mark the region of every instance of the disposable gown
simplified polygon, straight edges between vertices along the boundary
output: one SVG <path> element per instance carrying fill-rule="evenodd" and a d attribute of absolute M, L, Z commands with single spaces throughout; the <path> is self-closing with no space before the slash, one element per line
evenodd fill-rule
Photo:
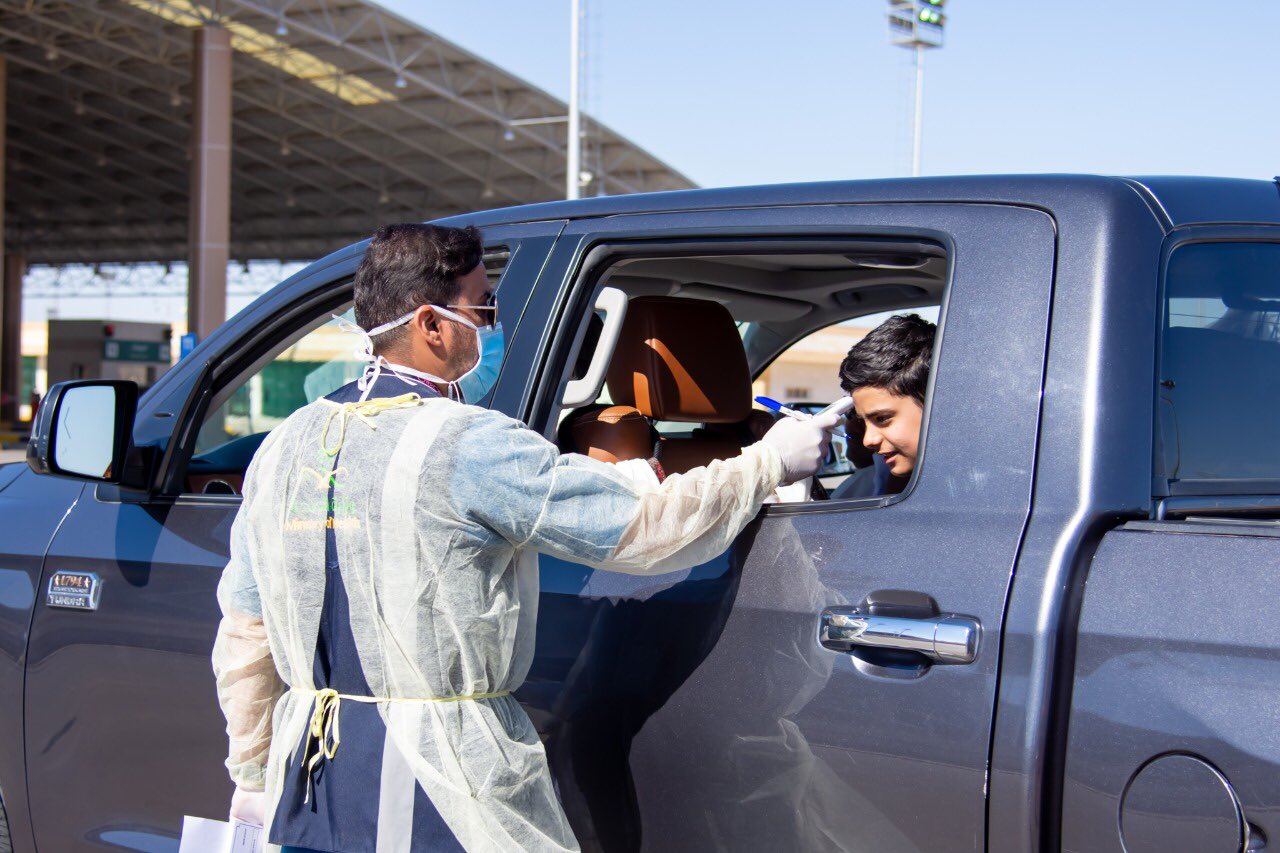
<path fill-rule="evenodd" d="M 299 410 L 266 438 L 246 474 L 243 503 L 232 528 L 231 557 L 218 590 L 223 616 L 213 654 L 219 697 L 228 722 L 230 775 L 240 788 L 267 791 L 268 837 L 277 843 L 300 844 L 287 825 L 319 806 L 327 807 L 328 846 L 300 838 L 319 849 L 410 850 L 423 837 L 407 815 L 430 810 L 446 825 L 450 844 L 474 851 L 575 850 L 578 846 L 556 797 L 542 746 L 526 713 L 508 693 L 523 682 L 533 657 L 538 596 L 538 551 L 607 570 L 645 574 L 682 570 L 723 552 L 782 480 L 782 462 L 773 448 L 758 443 L 734 458 L 658 482 L 583 456 L 568 454 L 505 415 L 441 398 L 415 395 L 401 379 L 381 378 L 364 406 L 320 400 Z M 366 702 L 345 698 L 318 716 L 320 659 L 332 654 L 332 590 L 326 599 L 326 566 L 340 565 L 341 620 L 354 645 L 357 676 L 335 686 L 348 697 L 354 683 L 367 690 Z M 378 759 L 361 759 L 375 739 Z M 337 772 L 346 758 L 348 782 Z"/>

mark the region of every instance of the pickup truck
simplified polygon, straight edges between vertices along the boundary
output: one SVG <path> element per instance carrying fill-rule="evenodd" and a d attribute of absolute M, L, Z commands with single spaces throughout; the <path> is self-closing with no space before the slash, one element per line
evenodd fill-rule
<path fill-rule="evenodd" d="M 771 502 L 721 558 L 687 571 L 641 579 L 543 558 L 536 659 L 518 696 L 539 730 L 569 820 L 585 850 L 1146 851 L 1259 850 L 1280 834 L 1280 222 L 1278 183 L 1228 179 L 1017 176 L 845 182 L 599 198 L 486 212 L 444 221 L 481 227 L 509 346 L 488 405 L 557 440 L 563 420 L 605 403 L 638 411 L 669 474 L 740 451 L 753 385 L 781 355 L 813 333 L 903 312 L 937 311 L 938 325 L 917 468 L 901 494 Z M 209 656 L 219 614 L 215 596 L 244 470 L 267 429 L 360 370 L 329 318 L 348 310 L 363 242 L 323 258 L 271 290 L 219 329 L 142 394 L 122 382 L 80 381 L 52 389 L 35 423 L 27 463 L 0 467 L 0 790 L 13 849 L 175 851 L 183 815 L 225 817 L 231 790 Z M 622 457 L 616 425 L 585 441 Z"/>

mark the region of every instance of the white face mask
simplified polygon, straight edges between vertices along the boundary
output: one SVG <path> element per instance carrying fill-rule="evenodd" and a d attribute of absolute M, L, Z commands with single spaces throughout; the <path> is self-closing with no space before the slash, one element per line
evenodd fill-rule
<path fill-rule="evenodd" d="M 448 397 L 462 401 L 477 401 L 487 394 L 495 381 L 504 356 L 505 342 L 500 321 L 492 327 L 481 328 L 457 313 L 436 305 L 429 305 L 440 315 L 473 329 L 476 333 L 477 359 L 475 364 L 457 380 L 447 380 L 404 365 L 394 364 L 380 355 L 374 355 L 372 338 L 410 322 L 416 313 L 417 308 L 394 320 L 366 331 L 341 317 L 333 316 L 345 330 L 360 334 L 364 345 L 355 351 L 357 357 L 369 363 L 356 385 L 362 392 L 360 400 L 364 401 L 383 370 L 405 377 L 412 377 L 446 387 Z"/>

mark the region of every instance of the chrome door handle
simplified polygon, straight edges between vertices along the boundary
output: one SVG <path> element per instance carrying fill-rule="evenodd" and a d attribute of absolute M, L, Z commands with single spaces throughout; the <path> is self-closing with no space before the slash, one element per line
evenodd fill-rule
<path fill-rule="evenodd" d="M 877 647 L 917 652 L 937 663 L 966 664 L 975 661 L 981 634 L 980 622 L 973 618 L 948 614 L 921 618 L 870 615 L 853 607 L 832 607 L 822 612 L 819 641 L 824 647 L 845 653 L 857 647 Z"/>

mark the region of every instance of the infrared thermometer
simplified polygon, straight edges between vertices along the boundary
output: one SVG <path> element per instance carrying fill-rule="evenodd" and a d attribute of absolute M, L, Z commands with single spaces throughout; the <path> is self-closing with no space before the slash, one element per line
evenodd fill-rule
<path fill-rule="evenodd" d="M 788 407 L 771 398 L 763 396 L 757 396 L 754 401 L 772 411 L 799 420 L 809 420 L 815 416 Z M 853 408 L 853 400 L 849 395 L 839 399 L 823 409 L 817 414 L 822 415 L 833 413 L 843 415 Z M 845 432 L 839 428 L 834 428 L 831 433 L 847 438 Z"/>

